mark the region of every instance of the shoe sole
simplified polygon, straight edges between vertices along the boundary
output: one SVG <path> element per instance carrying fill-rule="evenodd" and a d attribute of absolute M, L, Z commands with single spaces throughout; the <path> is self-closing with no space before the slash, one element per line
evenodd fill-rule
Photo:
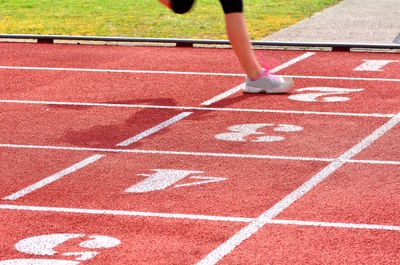
<path fill-rule="evenodd" d="M 285 81 L 283 86 L 282 87 L 274 88 L 263 88 L 248 86 L 244 85 L 246 86 L 242 90 L 246 93 L 258 93 L 277 94 L 285 94 L 290 93 L 292 89 L 294 84 L 291 78 L 284 78 Z"/>

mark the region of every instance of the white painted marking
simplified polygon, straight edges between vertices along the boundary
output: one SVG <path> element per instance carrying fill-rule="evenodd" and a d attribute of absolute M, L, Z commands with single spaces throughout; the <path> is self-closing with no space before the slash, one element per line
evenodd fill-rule
<path fill-rule="evenodd" d="M 8 196 L 3 198 L 5 200 L 16 200 L 26 195 L 58 180 L 69 174 L 70 174 L 90 164 L 95 162 L 105 156 L 103 155 L 94 155 L 73 165 L 55 174 L 50 176 L 19 191 Z"/>
<path fill-rule="evenodd" d="M 11 259 L 13 260 L 8 260 L 0 261 L 0 265 L 77 265 L 81 263 L 77 261 L 64 260 L 48 259 L 47 259 Z"/>
<path fill-rule="evenodd" d="M 117 69 L 105 69 L 83 68 L 66 68 L 48 67 L 12 66 L 0 66 L 0 69 L 9 70 L 20 70 L 43 71 L 64 71 L 79 72 L 112 73 L 118 73 L 141 74 L 157 74 L 180 75 L 189 75 L 212 76 L 246 76 L 243 74 L 232 73 L 198 72 L 174 71 L 166 71 L 144 70 L 139 70 Z"/>
<path fill-rule="evenodd" d="M 220 216 L 199 215 L 193 214 L 154 213 L 152 212 L 140 212 L 121 210 L 109 210 L 89 209 L 69 208 L 34 206 L 10 205 L 4 205 L 0 204 L 0 210 L 32 211 L 33 212 L 48 212 L 65 213 L 89 215 L 104 215 L 132 217 L 153 217 L 160 218 L 183 219 L 187 219 L 201 221 L 213 221 L 234 222 L 249 223 L 255 220 L 255 218 Z M 348 229 L 360 229 L 377 230 L 396 231 L 400 231 L 400 226 L 373 224 L 357 224 L 353 223 L 331 222 L 304 221 L 298 220 L 289 220 L 275 219 L 268 221 L 268 224 L 283 225 L 308 226 L 315 227 L 326 227 Z M 85 247 L 89 248 L 91 247 L 85 246 Z"/>
<path fill-rule="evenodd" d="M 363 224 L 345 223 L 323 222 L 309 221 L 287 220 L 280 220 L 276 219 L 268 222 L 269 224 L 290 225 L 302 226 L 321 227 L 337 228 L 348 229 L 358 229 L 375 230 L 398 231 L 400 231 L 400 226 L 383 225 L 369 224 Z"/>
<path fill-rule="evenodd" d="M 116 238 L 108 236 L 98 235 L 90 235 L 89 237 L 90 239 L 80 243 L 79 246 L 84 247 L 82 248 L 96 249 L 113 248 L 121 244 L 121 241 Z"/>
<path fill-rule="evenodd" d="M 253 139 L 252 142 L 257 142 L 261 143 L 261 142 L 265 143 L 269 143 L 274 142 L 281 141 L 285 140 L 285 137 L 281 136 L 259 136 L 261 137 L 257 137 L 254 141 Z"/>
<path fill-rule="evenodd" d="M 347 162 L 349 163 L 369 164 L 384 165 L 400 165 L 400 161 L 381 160 L 356 160 L 352 159 Z"/>
<path fill-rule="evenodd" d="M 268 155 L 250 154 L 221 153 L 201 152 L 172 151 L 164 150 L 152 150 L 130 149 L 118 149 L 96 148 L 79 147 L 57 146 L 50 146 L 28 145 L 4 144 L 0 144 L 0 148 L 30 149 L 54 150 L 73 151 L 87 151 L 94 152 L 117 153 L 151 154 L 158 155 L 173 155 L 188 156 L 211 157 L 239 158 L 242 159 L 259 159 L 282 160 L 304 161 L 325 162 L 331 162 L 335 160 L 334 158 L 325 158 L 307 157 L 285 156 Z M 378 160 L 351 160 L 351 159 L 346 162 L 351 163 L 374 164 L 393 165 L 400 165 L 400 161 Z"/>
<path fill-rule="evenodd" d="M 147 212 L 143 212 L 120 210 L 108 210 L 90 209 L 70 208 L 52 207 L 32 206 L 10 205 L 0 205 L 0 210 L 19 210 L 23 211 L 44 212 L 70 213 L 77 214 L 103 215 L 118 216 L 145 217 L 165 218 L 180 219 L 199 220 L 212 221 L 235 222 L 249 222 L 254 219 L 250 218 L 234 217 L 216 216 L 189 214 L 162 213 Z"/>
<path fill-rule="evenodd" d="M 182 75 L 219 76 L 243 77 L 247 76 L 245 74 L 231 73 L 224 73 L 196 72 L 174 71 L 163 71 L 141 70 L 129 70 L 107 69 L 99 69 L 77 68 L 62 68 L 40 67 L 16 66 L 0 66 L 0 69 L 9 70 L 30 70 L 37 71 L 35 70 L 44 71 L 67 71 L 80 72 L 78 71 L 87 72 L 99 72 L 118 73 L 141 74 L 159 74 Z M 283 76 L 301 79 L 318 79 L 339 80 L 362 81 L 366 81 L 393 82 L 400 82 L 400 79 L 386 78 L 374 78 L 352 77 L 343 77 L 321 76 L 310 76 L 288 75 L 281 75 Z"/>
<path fill-rule="evenodd" d="M 333 112 L 304 111 L 292 110 L 281 110 L 259 109 L 251 109 L 229 108 L 198 107 L 184 106 L 172 106 L 150 105 L 124 104 L 91 103 L 85 102 L 64 102 L 42 101 L 9 100 L 0 100 L 0 103 L 9 104 L 17 104 L 40 105 L 72 106 L 95 107 L 127 108 L 170 109 L 176 110 L 199 111 L 212 111 L 235 112 L 264 113 L 277 113 L 288 114 L 311 115 L 343 116 L 358 117 L 367 117 L 386 118 L 390 118 L 395 116 L 395 114 L 367 113 L 355 113 Z"/>
<path fill-rule="evenodd" d="M 280 124 L 273 128 L 274 131 L 279 132 L 283 132 L 285 133 L 302 131 L 303 129 L 303 127 L 294 125 L 286 124 Z M 281 136 L 259 136 L 261 137 L 256 137 L 258 138 L 252 141 L 254 142 L 272 142 L 285 140 L 285 137 Z"/>
<path fill-rule="evenodd" d="M 383 71 L 382 68 L 387 65 L 391 63 L 398 62 L 400 62 L 396 60 L 362 60 L 365 62 L 353 69 L 355 71 L 375 71 L 375 72 L 379 71 Z"/>
<path fill-rule="evenodd" d="M 99 254 L 98 252 L 94 251 L 85 251 L 83 252 L 67 252 L 62 254 L 62 256 L 69 257 L 74 256 L 72 257 L 76 257 L 75 260 L 80 261 L 85 261 L 93 258 Z"/>
<path fill-rule="evenodd" d="M 192 183 L 178 184 L 173 187 L 185 187 L 201 185 L 211 183 L 223 181 L 227 180 L 227 178 L 217 177 L 199 176 L 193 176 L 189 178 L 192 179 L 196 179 L 201 180 L 203 181 L 190 182 Z"/>
<path fill-rule="evenodd" d="M 308 87 L 306 88 L 302 88 L 295 91 L 302 94 L 298 94 L 290 95 L 289 98 L 291 100 L 309 102 L 342 102 L 347 101 L 351 98 L 340 96 L 334 96 L 337 95 L 341 95 L 351 93 L 364 91 L 364 89 L 343 88 L 329 87 Z"/>
<path fill-rule="evenodd" d="M 274 131 L 281 132 L 295 132 L 302 131 L 303 129 L 303 127 L 294 125 L 286 124 L 279 124 L 275 129 L 274 127 Z"/>
<path fill-rule="evenodd" d="M 361 81 L 380 82 L 400 82 L 400 79 L 390 78 L 373 78 L 353 77 L 343 77 L 323 76 L 307 76 L 289 75 L 285 75 L 286 77 L 290 77 L 296 79 L 312 79 L 331 80 L 336 80 L 355 81 Z"/>
<path fill-rule="evenodd" d="M 258 124 L 243 124 L 235 125 L 228 127 L 229 132 L 218 134 L 215 137 L 216 139 L 228 141 L 247 142 L 245 141 L 258 142 L 272 142 L 281 141 L 286 138 L 282 136 L 277 136 L 265 135 L 266 133 L 257 131 L 260 129 L 266 127 L 273 127 L 273 130 L 277 132 L 295 132 L 303 130 L 303 128 L 299 126 L 284 124 L 280 124 L 276 126 L 273 124 L 262 123 Z M 254 140 L 247 140 L 246 138 L 252 135 L 264 135 L 258 137 Z"/>
<path fill-rule="evenodd" d="M 208 106 L 220 101 L 232 95 L 237 93 L 242 90 L 244 83 L 242 83 L 237 86 L 230 89 L 212 98 L 200 104 L 202 106 Z"/>
<path fill-rule="evenodd" d="M 153 174 L 138 174 L 141 176 L 146 176 L 146 179 L 126 189 L 125 192 L 130 193 L 142 193 L 162 190 L 167 188 L 173 185 L 180 180 L 192 174 L 204 173 L 201 171 L 177 170 L 171 169 L 154 169 L 155 173 Z"/>
<path fill-rule="evenodd" d="M 250 237 L 279 214 L 300 198 L 307 193 L 333 173 L 354 156 L 356 155 L 366 148 L 372 143 L 378 139 L 400 122 L 400 112 L 398 114 L 382 126 L 380 127 L 356 145 L 347 151 L 299 187 L 258 217 L 221 245 L 212 251 L 205 257 L 196 264 L 206 265 L 215 264 L 225 256 L 233 251 L 237 246 Z"/>
<path fill-rule="evenodd" d="M 312 56 L 315 55 L 315 52 L 306 52 L 306 53 L 289 61 L 274 68 L 270 70 L 271 73 L 275 73 L 279 71 L 289 67 L 295 64 Z"/>
<path fill-rule="evenodd" d="M 244 85 L 244 83 L 242 83 L 237 86 L 210 99 L 202 103 L 201 102 L 201 106 L 207 106 L 211 105 L 228 97 L 240 91 Z M 275 73 L 281 70 L 291 66 L 298 62 L 303 60 L 315 54 L 314 52 L 306 52 L 306 53 L 293 59 L 270 70 L 271 73 Z"/>
<path fill-rule="evenodd" d="M 115 146 L 128 146 L 133 143 L 142 140 L 142 139 L 151 135 L 179 121 L 192 114 L 192 112 L 183 112 L 153 127 L 143 132 L 139 133 L 139 134 L 120 143 Z"/>
<path fill-rule="evenodd" d="M 264 127 L 269 126 L 273 126 L 273 124 L 267 124 L 264 123 L 260 124 L 244 124 L 234 125 L 227 128 L 230 132 L 218 134 L 214 137 L 217 139 L 227 141 L 231 141 L 244 142 L 247 140 L 244 138 L 250 135 L 261 135 L 265 134 L 262 132 L 258 132 L 257 130 Z"/>
<path fill-rule="evenodd" d="M 34 255 L 40 255 L 51 256 L 57 253 L 54 249 L 58 246 L 62 244 L 71 239 L 79 238 L 85 235 L 82 234 L 51 234 L 47 235 L 43 235 L 31 237 L 21 240 L 15 244 L 16 250 L 22 253 Z"/>
<path fill-rule="evenodd" d="M 105 155 L 94 155 L 90 157 L 83 160 L 72 166 L 44 179 L 21 190 L 13 194 L 3 198 L 5 200 L 16 200 L 30 193 L 39 189 L 60 179 L 65 176 L 78 170 L 90 164 L 95 162 Z M 192 114 L 192 112 L 184 112 L 164 122 L 139 134 L 120 143 L 116 146 L 127 146 L 142 139 L 151 135 L 163 129 Z"/>
<path fill-rule="evenodd" d="M 17 251 L 25 254 L 41 256 L 53 256 L 58 253 L 55 249 L 66 242 L 72 239 L 85 238 L 85 234 L 47 234 L 43 235 L 35 236 L 21 240 L 14 245 Z M 96 249 L 112 248 L 118 246 L 121 242 L 117 239 L 112 237 L 99 235 L 91 235 L 88 240 L 82 242 L 78 245 L 83 248 Z M 96 251 L 74 251 L 76 252 L 71 252 L 59 253 L 63 256 L 71 257 L 72 256 L 78 261 L 85 261 L 91 259 L 100 253 Z M 27 264 L 42 264 L 42 261 L 37 262 L 37 259 L 30 259 L 31 263 L 28 262 Z"/>
<path fill-rule="evenodd" d="M 30 149 L 60 150 L 75 151 L 91 151 L 96 152 L 119 153 L 127 153 L 146 154 L 169 155 L 199 156 L 212 157 L 242 158 L 259 159 L 291 160 L 300 161 L 330 162 L 334 160 L 333 158 L 324 158 L 302 157 L 278 156 L 269 155 L 247 154 L 221 153 L 199 152 L 172 151 L 162 150 L 151 150 L 129 149 L 115 149 L 97 148 L 75 147 L 51 146 L 26 145 L 4 144 L 0 144 L 0 148 L 7 148 Z"/>

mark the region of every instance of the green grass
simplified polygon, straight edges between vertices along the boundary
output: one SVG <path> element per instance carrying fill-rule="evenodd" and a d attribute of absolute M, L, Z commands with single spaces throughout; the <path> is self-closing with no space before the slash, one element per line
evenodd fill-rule
<path fill-rule="evenodd" d="M 198 0 L 191 12 L 183 16 L 174 14 L 155 0 L 120 0 L 116 1 L 104 0 L 0 0 L 0 33 L 7 34 L 51 34 L 74 35 L 118 36 L 139 37 L 174 38 L 196 38 L 225 39 L 226 35 L 222 10 L 218 0 Z M 252 39 L 259 39 L 308 17 L 314 13 L 340 1 L 341 0 L 244 0 L 245 6 L 245 12 L 248 28 Z"/>

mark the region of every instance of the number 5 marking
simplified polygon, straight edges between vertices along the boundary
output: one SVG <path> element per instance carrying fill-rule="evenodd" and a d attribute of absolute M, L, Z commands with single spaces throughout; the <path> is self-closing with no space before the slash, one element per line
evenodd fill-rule
<path fill-rule="evenodd" d="M 364 91 L 364 89 L 339 88 L 331 87 L 310 87 L 306 88 L 299 89 L 295 92 L 304 92 L 306 93 L 297 94 L 289 96 L 290 101 L 291 100 L 307 102 L 342 102 L 347 101 L 351 98 L 342 96 L 336 96 L 339 95 L 347 94 L 351 93 Z"/>

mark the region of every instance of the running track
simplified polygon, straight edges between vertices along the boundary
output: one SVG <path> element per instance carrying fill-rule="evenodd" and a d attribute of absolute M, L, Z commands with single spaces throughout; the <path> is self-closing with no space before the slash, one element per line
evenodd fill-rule
<path fill-rule="evenodd" d="M 247 95 L 240 91 L 244 76 L 230 49 L 29 44 L 1 43 L 0 48 L 0 264 L 61 264 L 332 264 L 400 264 L 400 107 L 400 54 L 396 53 L 261 50 L 264 57 L 276 59 L 272 71 L 295 78 L 295 89 L 291 95 Z"/>

